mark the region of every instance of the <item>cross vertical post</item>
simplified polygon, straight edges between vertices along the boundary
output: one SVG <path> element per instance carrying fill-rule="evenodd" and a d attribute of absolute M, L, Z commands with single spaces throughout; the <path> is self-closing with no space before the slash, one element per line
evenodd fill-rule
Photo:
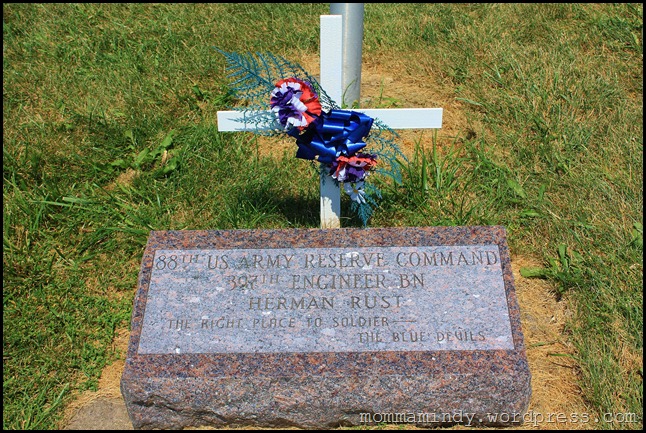
<path fill-rule="evenodd" d="M 320 20 L 320 84 L 333 101 L 341 104 L 343 93 L 343 23 L 341 15 L 321 15 Z M 341 200 L 339 184 L 328 174 L 322 172 L 320 176 L 320 228 L 340 228 Z"/>

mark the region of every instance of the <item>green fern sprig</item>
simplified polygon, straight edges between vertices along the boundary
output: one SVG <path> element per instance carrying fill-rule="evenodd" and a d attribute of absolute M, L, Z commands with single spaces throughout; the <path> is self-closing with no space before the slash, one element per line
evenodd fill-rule
<path fill-rule="evenodd" d="M 271 53 L 247 53 L 243 54 L 224 51 L 218 48 L 213 47 L 223 55 L 227 63 L 228 76 L 232 81 L 230 86 L 238 98 L 243 99 L 246 103 L 245 107 L 240 110 L 245 111 L 269 109 L 269 95 L 277 82 L 285 78 L 294 77 L 310 83 L 319 96 L 319 100 L 324 110 L 338 109 L 339 107 L 327 94 L 315 78 L 306 71 L 298 64 Z"/>
<path fill-rule="evenodd" d="M 351 211 L 356 214 L 365 228 L 367 225 L 368 221 L 374 212 L 374 210 L 378 205 L 377 199 L 381 200 L 382 197 L 381 192 L 378 188 L 371 184 L 365 183 L 364 186 L 364 196 L 365 202 L 360 203 L 355 201 L 351 201 L 350 208 Z"/>
<path fill-rule="evenodd" d="M 390 177 L 397 183 L 401 183 L 402 177 L 401 169 L 399 164 L 397 164 L 397 160 L 406 161 L 406 157 L 397 146 L 396 141 L 400 138 L 399 134 L 377 119 L 375 119 L 370 134 L 366 140 L 367 146 L 370 150 L 369 153 L 376 154 L 380 162 L 378 166 L 374 169 L 374 172 Z"/>

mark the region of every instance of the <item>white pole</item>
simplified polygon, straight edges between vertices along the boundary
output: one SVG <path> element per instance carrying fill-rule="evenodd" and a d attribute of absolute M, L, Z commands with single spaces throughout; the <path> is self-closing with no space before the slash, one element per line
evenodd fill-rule
<path fill-rule="evenodd" d="M 343 25 L 343 100 L 335 101 L 345 107 L 351 107 L 355 104 L 359 105 L 360 97 L 361 74 L 364 9 L 364 3 L 330 3 L 330 15 L 342 15 Z"/>

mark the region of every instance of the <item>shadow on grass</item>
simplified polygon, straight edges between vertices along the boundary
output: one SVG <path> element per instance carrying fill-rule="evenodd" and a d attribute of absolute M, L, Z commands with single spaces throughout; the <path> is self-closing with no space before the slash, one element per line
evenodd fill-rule
<path fill-rule="evenodd" d="M 223 229 L 252 229 L 293 227 L 306 228 L 319 227 L 319 202 L 317 198 L 311 197 L 297 197 L 289 195 L 278 194 L 271 185 L 256 185 L 226 196 L 220 205 L 213 204 L 221 208 L 215 210 L 216 215 L 214 228 Z"/>
<path fill-rule="evenodd" d="M 289 227 L 318 228 L 320 225 L 320 204 L 318 198 L 292 197 L 277 198 L 269 197 L 275 205 L 275 212 L 279 213 L 288 223 Z"/>

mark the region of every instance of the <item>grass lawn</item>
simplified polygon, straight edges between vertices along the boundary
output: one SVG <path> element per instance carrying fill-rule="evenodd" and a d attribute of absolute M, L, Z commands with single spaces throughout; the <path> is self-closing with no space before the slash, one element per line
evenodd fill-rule
<path fill-rule="evenodd" d="M 212 47 L 239 52 L 269 51 L 316 69 L 320 15 L 329 13 L 329 4 L 5 4 L 3 8 L 3 428 L 8 429 L 58 429 L 65 407 L 83 390 L 96 389 L 102 369 L 122 355 L 112 346 L 116 333 L 128 327 L 141 257 L 149 230 L 272 228 L 318 227 L 318 167 L 293 157 L 296 148 L 248 134 L 217 133 L 216 112 L 232 104 L 224 60 Z M 376 107 L 444 107 L 444 127 L 435 134 L 401 135 L 408 160 L 401 163 L 404 176 L 401 184 L 377 180 L 384 198 L 369 224 L 374 227 L 406 226 L 505 225 L 512 254 L 530 257 L 540 265 L 523 268 L 523 276 L 546 279 L 556 288 L 551 295 L 571 313 L 562 335 L 573 346 L 579 385 L 586 403 L 603 419 L 594 428 L 642 428 L 643 394 L 643 6 L 637 4 L 365 4 L 362 105 Z M 638 422 L 626 423 L 606 414 L 634 414 Z M 360 226 L 359 220 L 348 218 L 343 226 Z"/>

